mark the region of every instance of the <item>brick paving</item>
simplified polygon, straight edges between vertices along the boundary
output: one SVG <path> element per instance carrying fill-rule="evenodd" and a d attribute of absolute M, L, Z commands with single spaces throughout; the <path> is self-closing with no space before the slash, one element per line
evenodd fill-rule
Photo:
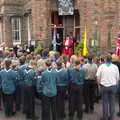
<path fill-rule="evenodd" d="M 100 120 L 102 113 L 101 112 L 102 110 L 100 102 L 99 104 L 96 104 L 95 106 L 95 110 L 93 114 L 84 114 L 83 120 Z M 4 114 L 1 110 L 0 115 L 0 120 L 26 120 L 24 115 L 20 112 L 15 115 L 15 116 L 10 118 L 6 118 L 5 119 Z M 41 109 L 40 104 L 36 104 L 36 112 L 37 116 L 41 117 L 40 116 L 41 114 Z M 118 106 L 116 103 L 116 113 L 118 110 Z M 116 117 L 115 120 L 120 120 L 120 118 Z M 68 120 L 68 118 L 67 116 L 65 120 Z M 41 120 L 40 118 L 39 120 Z M 67 112 L 66 113 L 67 115 Z"/>

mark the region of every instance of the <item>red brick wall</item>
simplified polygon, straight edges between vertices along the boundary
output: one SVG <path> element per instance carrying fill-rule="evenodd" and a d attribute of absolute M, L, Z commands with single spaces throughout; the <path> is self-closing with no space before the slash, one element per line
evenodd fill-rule
<path fill-rule="evenodd" d="M 50 36 L 51 30 L 50 31 L 51 23 L 50 19 L 51 17 L 51 10 L 50 12 L 51 5 L 49 0 L 46 0 L 42 1 L 34 1 L 32 4 L 32 18 L 33 32 L 33 36 L 34 40 L 41 40 L 45 42 L 43 43 L 48 43 L 44 45 L 47 46 L 48 46 L 50 40 Z"/>
<path fill-rule="evenodd" d="M 91 0 L 84 2 L 82 0 L 78 0 L 78 8 L 80 9 L 81 17 L 81 22 L 81 39 L 83 39 L 84 27 L 85 23 L 87 27 L 87 35 L 88 45 L 90 42 L 88 41 L 92 38 L 95 31 L 95 22 L 97 19 L 98 23 L 98 27 L 99 35 L 98 37 L 100 41 L 101 52 L 104 53 L 104 51 L 108 51 L 113 49 L 109 47 L 108 36 L 107 34 L 109 29 L 111 30 L 111 46 L 114 47 L 115 45 L 115 37 L 119 30 L 119 19 L 118 15 L 120 14 L 118 9 L 120 9 L 119 5 L 120 3 L 118 0 L 106 0 L 98 1 L 100 0 L 93 1 Z M 110 26 L 108 30 L 108 25 Z"/>
<path fill-rule="evenodd" d="M 99 34 L 98 38 L 100 41 L 101 52 L 108 51 L 106 50 L 110 49 L 107 32 L 108 33 L 109 28 L 111 31 L 111 44 L 113 48 L 115 45 L 115 38 L 120 28 L 119 26 L 120 22 L 120 1 L 118 0 L 89 0 L 85 2 L 82 0 L 75 0 L 75 8 L 77 8 L 79 10 L 80 14 L 80 24 L 81 32 L 80 30 L 81 38 L 79 39 L 83 40 L 84 27 L 86 23 L 87 29 L 87 36 L 88 46 L 90 46 L 90 40 L 93 39 L 93 36 L 95 32 L 95 21 L 98 21 L 98 28 Z M 31 10 L 31 24 L 32 30 L 31 32 L 32 36 L 32 40 L 41 40 L 45 45 L 47 47 L 49 46 L 51 39 L 51 9 L 52 3 L 51 5 L 51 0 L 5 0 L 5 1 L 10 4 L 1 7 L 5 9 L 0 10 L 4 13 L 5 11 L 9 11 L 14 8 L 20 8 L 25 11 L 22 17 L 22 40 L 25 41 L 27 40 L 26 17 L 26 12 L 29 10 Z M 7 45 L 10 46 L 12 45 L 10 41 L 12 41 L 11 35 L 10 20 L 11 19 L 4 19 L 4 16 L 3 16 L 4 32 L 3 36 L 5 41 L 7 41 Z M 11 5 L 14 4 L 13 6 Z"/>

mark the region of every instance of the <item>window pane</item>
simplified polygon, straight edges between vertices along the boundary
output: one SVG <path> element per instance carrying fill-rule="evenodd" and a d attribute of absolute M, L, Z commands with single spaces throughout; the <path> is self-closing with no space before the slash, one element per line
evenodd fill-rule
<path fill-rule="evenodd" d="M 17 41 L 17 32 L 15 30 L 15 39 L 13 40 Z"/>
<path fill-rule="evenodd" d="M 17 40 L 18 42 L 20 38 L 19 37 L 19 31 L 17 31 L 16 35 L 17 33 Z"/>
<path fill-rule="evenodd" d="M 14 18 L 16 17 L 12 18 L 12 32 L 13 38 L 13 42 L 20 42 L 20 18 Z"/>

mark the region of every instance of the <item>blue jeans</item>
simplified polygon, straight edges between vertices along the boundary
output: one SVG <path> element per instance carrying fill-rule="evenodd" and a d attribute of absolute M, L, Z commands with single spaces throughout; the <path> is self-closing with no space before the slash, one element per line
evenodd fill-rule
<path fill-rule="evenodd" d="M 115 109 L 115 100 L 116 90 L 116 86 L 107 87 L 101 86 L 101 92 L 102 98 L 103 112 L 103 120 L 113 120 L 114 119 Z"/>

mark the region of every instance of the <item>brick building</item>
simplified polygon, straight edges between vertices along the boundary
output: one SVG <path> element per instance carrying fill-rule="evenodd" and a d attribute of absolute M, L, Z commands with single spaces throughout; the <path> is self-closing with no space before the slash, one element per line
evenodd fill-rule
<path fill-rule="evenodd" d="M 33 43 L 42 43 L 47 47 L 49 47 L 51 43 L 53 34 L 54 25 L 56 25 L 56 28 L 59 33 L 60 34 L 62 39 L 66 36 L 65 35 L 70 33 L 73 36 L 79 41 L 79 40 L 83 40 L 84 27 L 86 24 L 87 30 L 87 39 L 88 47 L 91 48 L 97 47 L 95 48 L 100 49 L 101 52 L 112 50 L 115 46 L 115 38 L 119 31 L 120 19 L 120 1 L 118 0 L 73 0 L 74 4 L 74 14 L 72 15 L 67 15 L 59 16 L 58 13 L 58 8 L 57 1 L 59 0 L 0 0 L 0 43 L 1 43 L 5 42 L 6 46 L 11 47 L 16 44 L 19 44 L 23 46 L 23 45 Z"/>

